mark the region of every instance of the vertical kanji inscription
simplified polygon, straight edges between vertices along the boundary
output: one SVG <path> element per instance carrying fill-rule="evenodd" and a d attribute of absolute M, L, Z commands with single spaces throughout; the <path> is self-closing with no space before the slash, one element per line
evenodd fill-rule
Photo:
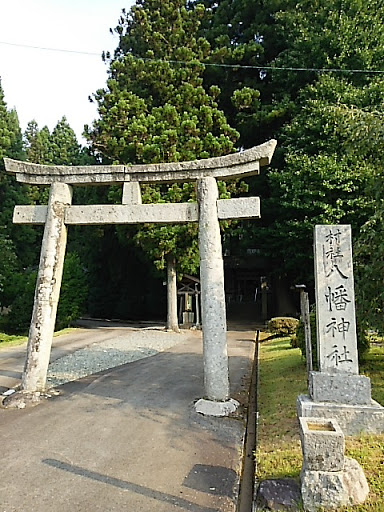
<path fill-rule="evenodd" d="M 315 227 L 315 272 L 316 294 L 317 331 L 319 370 L 327 372 L 342 372 L 358 374 L 358 359 L 355 314 L 351 235 L 351 228 L 347 225 L 321 225 Z"/>

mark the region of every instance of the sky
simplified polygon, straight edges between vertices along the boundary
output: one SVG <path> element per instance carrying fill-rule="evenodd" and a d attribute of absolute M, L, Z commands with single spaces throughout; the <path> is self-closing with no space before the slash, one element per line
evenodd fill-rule
<path fill-rule="evenodd" d="M 102 51 L 112 51 L 118 46 L 118 37 L 110 33 L 109 29 L 117 25 L 123 7 L 127 10 L 134 4 L 134 0 L 0 0 L 0 75 L 6 103 L 9 109 L 15 108 L 18 114 L 21 128 L 24 131 L 29 121 L 36 120 L 40 129 L 46 124 L 51 131 L 64 115 L 76 133 L 80 143 L 84 124 L 90 124 L 97 116 L 97 105 L 89 103 L 88 98 L 98 89 L 104 87 L 107 77 L 107 66 L 101 59 Z M 66 52 L 47 50 L 41 48 L 71 50 Z"/>

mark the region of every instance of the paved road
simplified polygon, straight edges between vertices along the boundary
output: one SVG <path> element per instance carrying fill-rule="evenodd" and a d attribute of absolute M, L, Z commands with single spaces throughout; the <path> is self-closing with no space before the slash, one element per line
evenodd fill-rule
<path fill-rule="evenodd" d="M 0 409 L 1 462 L 0 471 L 0 512 L 71 512 L 144 511 L 167 512 L 181 510 L 193 512 L 235 511 L 244 422 L 235 418 L 207 419 L 195 413 L 191 404 L 203 395 L 203 368 L 201 334 L 196 332 L 185 337 L 185 341 L 163 353 L 60 386 L 61 394 L 35 407 L 21 410 Z M 244 380 L 249 374 L 254 345 L 254 332 L 245 330 L 229 333 L 230 374 L 232 396 L 246 398 Z M 67 351 L 89 342 L 83 331 L 68 344 L 61 340 L 56 350 Z M 110 329 L 100 328 L 92 336 L 92 344 L 97 336 L 114 335 Z"/>

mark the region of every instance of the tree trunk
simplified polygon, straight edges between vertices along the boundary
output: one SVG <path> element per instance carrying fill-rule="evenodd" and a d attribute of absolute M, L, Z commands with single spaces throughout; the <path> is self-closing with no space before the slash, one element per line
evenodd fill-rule
<path fill-rule="evenodd" d="M 167 329 L 172 331 L 179 332 L 178 320 L 177 315 L 177 288 L 176 273 L 175 258 L 169 257 L 167 261 Z"/>

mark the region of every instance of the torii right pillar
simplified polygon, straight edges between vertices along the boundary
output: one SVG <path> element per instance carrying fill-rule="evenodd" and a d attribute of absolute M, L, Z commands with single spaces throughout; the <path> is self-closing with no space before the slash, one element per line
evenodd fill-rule
<path fill-rule="evenodd" d="M 206 397 L 198 401 L 195 405 L 196 411 L 206 415 L 223 416 L 236 410 L 239 403 L 229 397 L 229 386 L 225 297 L 224 282 L 224 271 L 220 230 L 217 207 L 218 193 L 216 179 L 212 177 L 207 177 L 197 180 L 197 194 L 199 213 L 199 238 L 200 272 L 203 336 L 204 378 Z"/>

